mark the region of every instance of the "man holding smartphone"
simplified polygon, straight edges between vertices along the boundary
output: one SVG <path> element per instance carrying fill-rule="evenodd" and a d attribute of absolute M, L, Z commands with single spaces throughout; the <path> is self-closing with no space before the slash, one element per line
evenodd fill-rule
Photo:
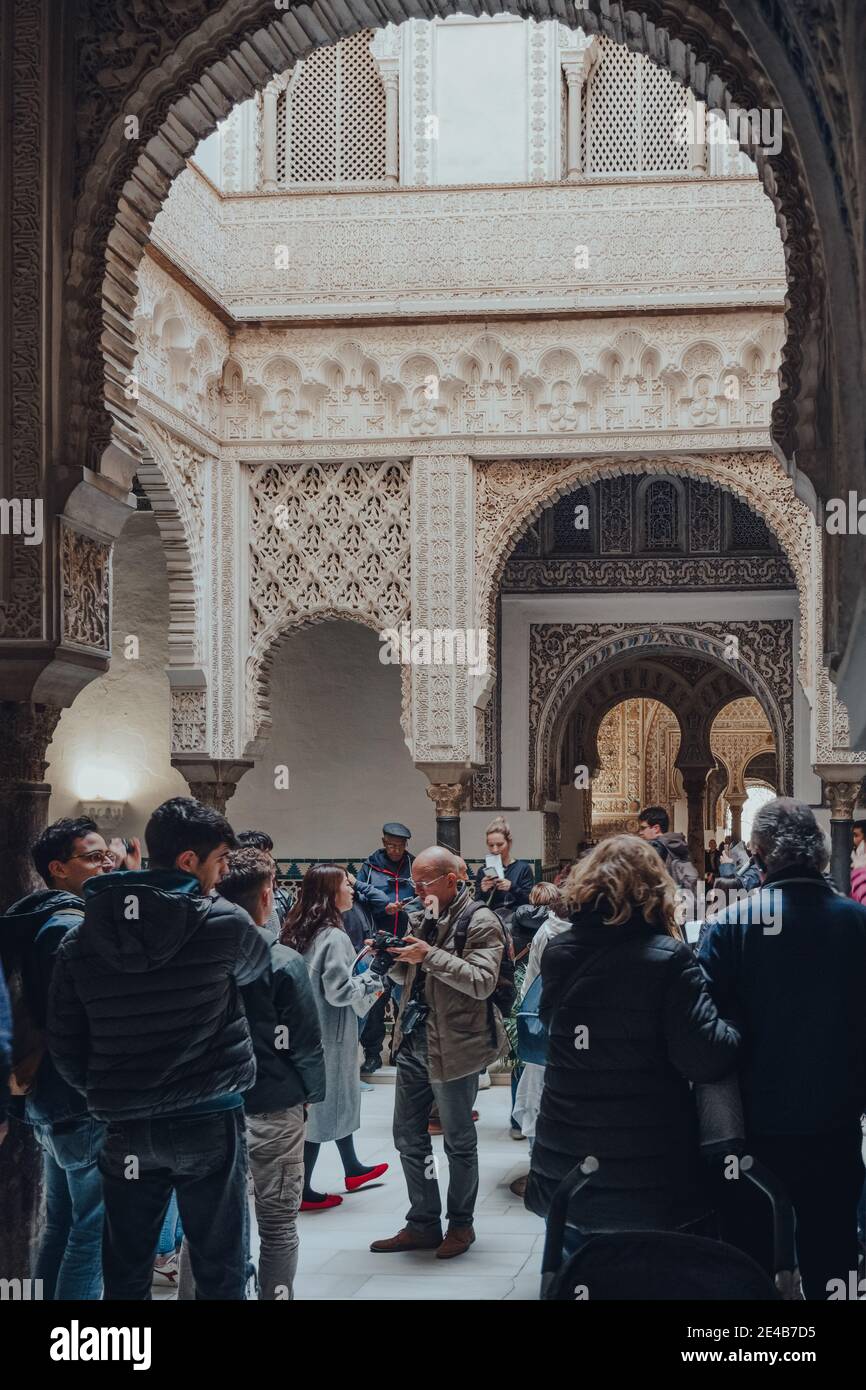
<path fill-rule="evenodd" d="M 426 907 L 423 916 L 412 917 L 402 945 L 391 950 L 396 962 L 389 975 L 402 986 L 401 1005 L 395 1027 L 394 1050 L 397 1068 L 393 1139 L 400 1154 L 410 1200 L 406 1226 L 394 1237 L 372 1242 L 372 1251 L 385 1253 L 434 1248 L 439 1259 L 450 1258 L 466 1252 L 475 1239 L 473 1217 L 478 1187 L 477 1138 L 472 1112 L 480 1072 L 500 1054 L 505 1039 L 501 1018 L 491 998 L 496 988 L 506 941 L 498 917 L 482 902 L 474 901 L 470 887 L 460 876 L 461 862 L 444 847 L 432 847 L 419 854 L 411 867 L 415 892 Z M 434 1101 L 438 1110 L 448 1156 L 447 1233 L 442 1238 L 441 1199 L 428 1127 Z"/>

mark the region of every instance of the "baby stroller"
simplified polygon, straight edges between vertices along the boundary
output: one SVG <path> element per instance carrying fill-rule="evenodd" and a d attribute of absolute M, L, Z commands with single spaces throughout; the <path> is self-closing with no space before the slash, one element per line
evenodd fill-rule
<path fill-rule="evenodd" d="M 542 1262 L 541 1299 L 546 1301 L 607 1300 L 640 1301 L 681 1300 L 720 1300 L 775 1301 L 799 1297 L 799 1281 L 795 1267 L 794 1212 L 773 1176 L 756 1161 L 747 1156 L 740 1160 L 741 1172 L 769 1198 L 773 1206 L 775 1283 L 748 1255 L 721 1241 L 672 1231 L 632 1231 L 589 1235 L 574 1253 L 564 1255 L 568 1233 L 567 1216 L 570 1199 L 588 1183 L 599 1168 L 598 1160 L 590 1155 L 572 1169 L 557 1188 L 550 1207 Z"/>

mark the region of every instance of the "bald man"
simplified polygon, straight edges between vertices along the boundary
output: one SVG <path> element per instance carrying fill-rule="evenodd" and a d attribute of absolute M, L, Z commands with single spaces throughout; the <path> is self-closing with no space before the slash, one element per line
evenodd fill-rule
<path fill-rule="evenodd" d="M 442 847 L 432 847 L 419 854 L 411 867 L 416 894 L 425 905 L 425 914 L 412 917 L 401 947 L 392 949 L 396 963 L 389 974 L 403 986 L 392 1051 L 397 1067 L 393 1134 L 400 1155 L 410 1200 L 406 1226 L 394 1237 L 373 1242 L 370 1250 L 385 1253 L 434 1248 L 439 1259 L 465 1254 L 475 1239 L 473 1219 L 478 1187 L 477 1138 L 472 1112 L 480 1072 L 501 1053 L 505 1041 L 502 1020 L 492 1000 L 506 943 L 501 922 L 484 902 L 474 901 L 471 887 L 460 874 L 462 861 Z M 448 1229 L 443 1241 L 440 1195 L 428 1126 L 434 1101 L 438 1109 L 449 1165 L 447 1204 Z"/>

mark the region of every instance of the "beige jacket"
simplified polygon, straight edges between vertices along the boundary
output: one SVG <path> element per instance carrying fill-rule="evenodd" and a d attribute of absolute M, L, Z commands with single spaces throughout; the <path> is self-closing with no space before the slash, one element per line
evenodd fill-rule
<path fill-rule="evenodd" d="M 473 898 L 468 887 L 458 896 L 439 920 L 436 941 L 420 967 L 425 973 L 425 998 L 429 1010 L 426 1024 L 429 1073 L 432 1081 L 450 1081 L 481 1071 L 501 1054 L 506 1043 L 500 1013 L 488 1000 L 496 986 L 505 945 L 503 927 L 493 912 L 483 907 L 472 915 L 462 958 L 454 954 L 454 924 Z M 400 1008 L 395 1026 L 393 1051 L 398 1049 L 402 1038 L 401 1019 L 411 995 L 418 965 L 396 963 L 389 974 L 402 988 Z M 420 918 L 410 919 L 410 931 L 420 933 Z M 491 1042 L 490 1012 L 496 1039 Z"/>

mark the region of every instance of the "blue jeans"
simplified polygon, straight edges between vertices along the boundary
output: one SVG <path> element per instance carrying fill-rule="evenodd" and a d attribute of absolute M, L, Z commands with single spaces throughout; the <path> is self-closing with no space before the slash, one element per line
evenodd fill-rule
<path fill-rule="evenodd" d="M 46 1208 L 45 1223 L 35 1264 L 35 1278 L 42 1281 L 42 1297 L 48 1301 L 100 1300 L 102 1289 L 103 1188 L 97 1160 L 106 1127 L 88 1116 L 56 1122 L 34 1124 L 35 1136 L 42 1149 Z"/>
<path fill-rule="evenodd" d="M 243 1107 L 230 1109 L 182 1118 L 169 1115 L 109 1124 L 100 1162 L 105 1194 L 105 1227 L 103 1249 L 106 1300 L 145 1300 L 150 1299 L 153 1264 L 164 1219 L 174 1189 L 188 1245 L 198 1300 L 243 1300 L 246 1275 L 249 1213 L 246 1188 L 247 1156 Z"/>
<path fill-rule="evenodd" d="M 177 1252 L 180 1248 L 183 1236 L 183 1229 L 180 1219 L 176 1196 L 173 1192 L 160 1233 L 157 1252 L 159 1256 L 165 1256 Z"/>

